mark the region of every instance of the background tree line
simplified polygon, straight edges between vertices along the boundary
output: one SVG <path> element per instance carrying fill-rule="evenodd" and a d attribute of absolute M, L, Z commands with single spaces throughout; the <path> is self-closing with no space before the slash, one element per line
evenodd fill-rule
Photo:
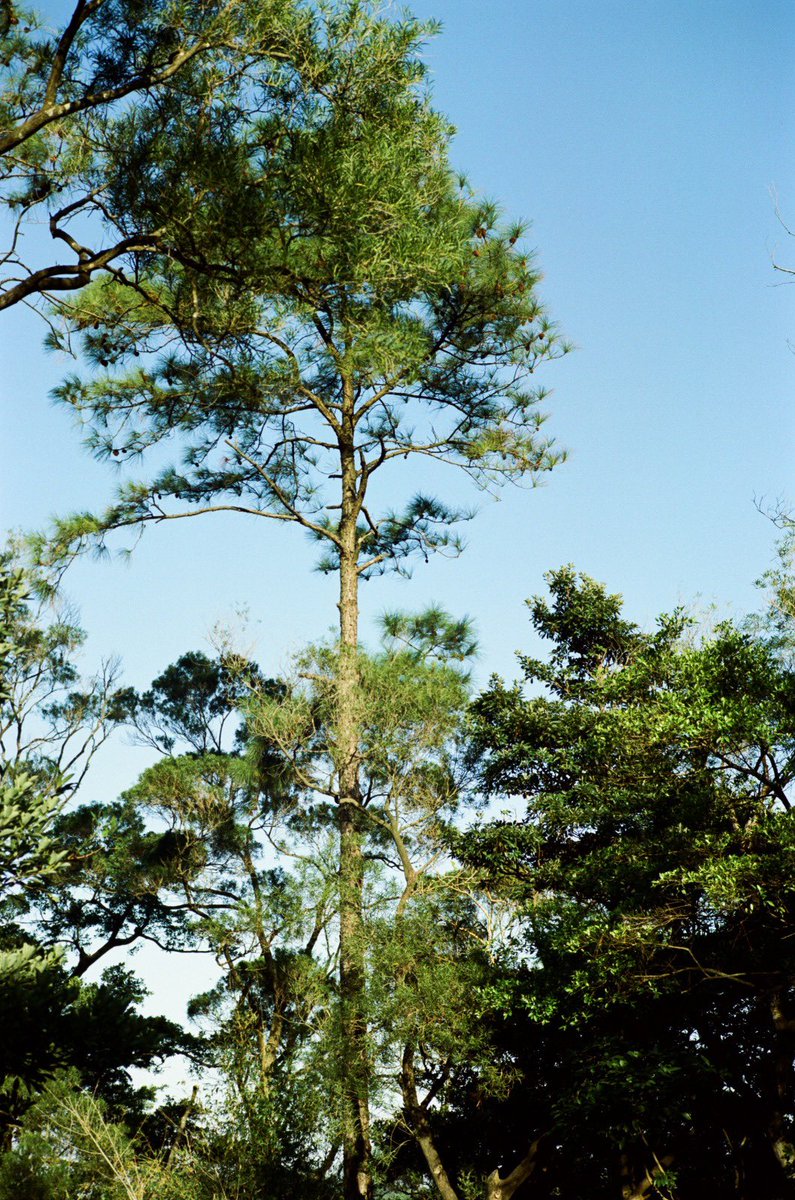
<path fill-rule="evenodd" d="M 535 371 L 567 350 L 545 312 L 521 225 L 508 223 L 449 168 L 450 125 L 434 110 L 418 51 L 431 28 L 362 3 L 193 5 L 82 3 L 55 39 L 8 5 L 3 12 L 3 200 L 12 217 L 2 305 L 39 299 L 52 349 L 71 349 L 85 364 L 59 388 L 98 458 L 141 462 L 142 478 L 124 484 L 103 512 L 69 515 L 3 558 L 1 858 L 4 882 L 0 999 L 9 1032 L 3 1053 L 1 1195 L 37 1197 L 444 1197 L 716 1196 L 781 1198 L 793 1194 L 790 801 L 793 707 L 790 575 L 771 577 L 775 616 L 698 636 L 679 612 L 647 634 L 622 617 L 620 599 L 568 567 L 549 575 L 551 599 L 532 602 L 533 627 L 551 646 L 547 660 L 521 659 L 527 689 L 495 680 L 473 699 L 466 666 L 476 648 L 470 623 L 439 610 L 387 614 L 377 647 L 360 642 L 359 584 L 436 552 L 457 553 L 466 510 L 425 488 L 452 465 L 482 489 L 536 481 L 563 457 L 545 434 Z M 63 565 L 86 548 L 106 548 L 116 533 L 221 511 L 297 525 L 321 547 L 320 569 L 338 576 L 338 637 L 306 647 L 282 679 L 229 649 L 214 659 L 188 651 L 140 694 L 120 686 L 114 666 L 81 683 L 73 660 L 82 635 L 56 601 Z M 218 967 L 217 985 L 191 1002 L 192 1032 L 137 1011 L 143 992 L 130 971 L 101 961 L 145 940 L 173 955 L 204 950 Z M 159 755 L 137 782 L 112 803 L 83 804 L 78 789 L 95 748 L 122 725 Z M 180 1104 L 156 1107 L 128 1072 L 177 1053 L 192 1059 L 202 1085 Z M 42 210 L 70 262 L 40 264 L 27 254 L 29 224 Z"/>

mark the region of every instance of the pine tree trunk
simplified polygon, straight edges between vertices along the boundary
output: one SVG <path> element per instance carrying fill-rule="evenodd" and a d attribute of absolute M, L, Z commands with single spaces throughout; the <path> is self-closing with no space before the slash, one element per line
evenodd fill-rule
<path fill-rule="evenodd" d="M 340 950 L 341 1060 L 343 1068 L 343 1167 L 345 1200 L 371 1200 L 373 1194 L 369 1118 L 370 1073 L 365 1008 L 365 954 L 362 910 L 364 874 L 359 772 L 358 661 L 358 559 L 357 536 L 358 501 L 352 415 L 353 397 L 350 393 L 346 424 L 340 442 L 342 497 L 340 521 L 340 655 L 337 688 L 337 734 L 338 816 L 339 824 Z"/>

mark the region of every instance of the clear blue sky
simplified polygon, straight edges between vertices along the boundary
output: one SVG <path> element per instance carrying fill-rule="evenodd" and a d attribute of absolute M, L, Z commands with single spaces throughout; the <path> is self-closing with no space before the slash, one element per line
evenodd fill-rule
<path fill-rule="evenodd" d="M 795 295 L 772 270 L 771 254 L 795 266 L 795 244 L 778 225 L 769 189 L 777 188 L 783 213 L 795 227 L 795 6 L 783 0 L 622 1 L 418 0 L 414 11 L 443 19 L 444 33 L 427 48 L 438 104 L 457 125 L 455 164 L 511 215 L 530 218 L 550 311 L 579 349 L 546 372 L 553 429 L 571 459 L 537 492 L 510 491 L 498 505 L 487 501 L 467 532 L 469 546 L 463 558 L 418 567 L 412 582 L 374 581 L 364 591 L 366 618 L 389 606 L 418 607 L 431 599 L 475 617 L 483 643 L 480 674 L 513 672 L 513 651 L 529 641 L 523 599 L 542 588 L 543 572 L 568 560 L 625 594 L 630 614 L 642 622 L 683 601 L 717 602 L 722 611 L 744 612 L 757 602 L 752 583 L 769 562 L 775 533 L 754 506 L 754 497 L 795 499 L 793 480 Z M 182 651 L 204 645 L 211 625 L 248 606 L 260 661 L 275 671 L 290 649 L 324 632 L 334 622 L 334 583 L 311 572 L 313 551 L 295 531 L 231 516 L 186 522 L 148 532 L 130 564 L 85 562 L 74 571 L 68 586 L 90 634 L 89 657 L 120 653 L 131 682 L 141 686 Z M 111 489 L 111 473 L 82 454 L 67 414 L 48 405 L 48 391 L 68 365 L 42 353 L 37 321 L 20 310 L 0 317 L 4 464 L 0 510 L 5 525 L 40 527 L 52 513 L 100 505 Z M 99 778 L 108 789 L 138 762 L 134 752 L 114 750 Z"/>

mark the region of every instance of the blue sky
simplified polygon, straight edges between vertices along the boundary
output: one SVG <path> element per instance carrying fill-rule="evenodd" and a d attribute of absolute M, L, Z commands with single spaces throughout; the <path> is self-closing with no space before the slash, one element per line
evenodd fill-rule
<path fill-rule="evenodd" d="M 548 308 L 578 350 L 545 372 L 552 430 L 571 458 L 536 492 L 511 490 L 496 505 L 484 498 L 463 558 L 418 567 L 412 582 L 381 580 L 366 585 L 364 623 L 388 606 L 419 607 L 431 599 L 475 617 L 481 636 L 480 676 L 513 672 L 513 652 L 529 643 L 523 599 L 542 588 L 544 571 L 569 561 L 625 594 L 630 615 L 643 622 L 680 602 L 716 603 L 721 613 L 742 613 L 757 603 L 753 583 L 770 561 L 775 532 L 753 503 L 795 496 L 793 482 L 795 294 L 772 269 L 772 257 L 795 266 L 795 247 L 776 219 L 770 188 L 776 188 L 782 212 L 795 227 L 795 72 L 795 6 L 784 2 L 559 0 L 557 4 L 419 0 L 414 11 L 443 20 L 444 32 L 426 49 L 438 105 L 456 124 L 455 164 L 509 215 L 531 219 Z M 130 564 L 83 562 L 73 571 L 68 587 L 89 632 L 88 659 L 121 653 L 129 680 L 140 687 L 184 650 L 203 647 L 214 623 L 235 623 L 240 608 L 250 610 L 249 639 L 267 670 L 276 671 L 291 649 L 324 633 L 334 621 L 334 582 L 311 572 L 313 549 L 294 531 L 232 517 L 183 522 L 147 533 Z M 3 471 L 0 512 L 4 525 L 38 527 L 53 513 L 100 505 L 111 492 L 112 473 L 83 454 L 67 413 L 51 408 L 47 393 L 71 364 L 43 354 L 37 321 L 21 310 L 1 315 Z M 137 768 L 139 751 L 109 750 L 97 787 L 124 786 Z"/>

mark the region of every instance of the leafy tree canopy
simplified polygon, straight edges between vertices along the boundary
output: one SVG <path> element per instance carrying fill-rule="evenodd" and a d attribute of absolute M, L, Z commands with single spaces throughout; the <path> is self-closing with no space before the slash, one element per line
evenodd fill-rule
<path fill-rule="evenodd" d="M 534 627 L 552 646 L 548 659 L 520 658 L 530 693 L 496 679 L 474 705 L 473 745 L 488 792 L 524 800 L 525 817 L 488 823 L 462 838 L 461 852 L 526 908 L 526 966 L 491 995 L 505 1013 L 522 1013 L 554 1044 L 569 1081 L 550 1107 L 548 1137 L 565 1144 L 573 1127 L 592 1129 L 595 1140 L 583 1167 L 587 1178 L 602 1169 L 639 1188 L 646 1172 L 672 1171 L 686 1196 L 704 1171 L 730 1195 L 732 1171 L 775 1196 L 791 1194 L 791 1055 L 793 856 L 791 811 L 795 678 L 775 643 L 727 623 L 699 640 L 681 613 L 660 618 L 655 632 L 645 633 L 622 616 L 620 598 L 567 567 L 549 575 L 551 601 L 537 599 L 530 604 Z M 616 1146 L 613 1168 L 598 1143 Z"/>

